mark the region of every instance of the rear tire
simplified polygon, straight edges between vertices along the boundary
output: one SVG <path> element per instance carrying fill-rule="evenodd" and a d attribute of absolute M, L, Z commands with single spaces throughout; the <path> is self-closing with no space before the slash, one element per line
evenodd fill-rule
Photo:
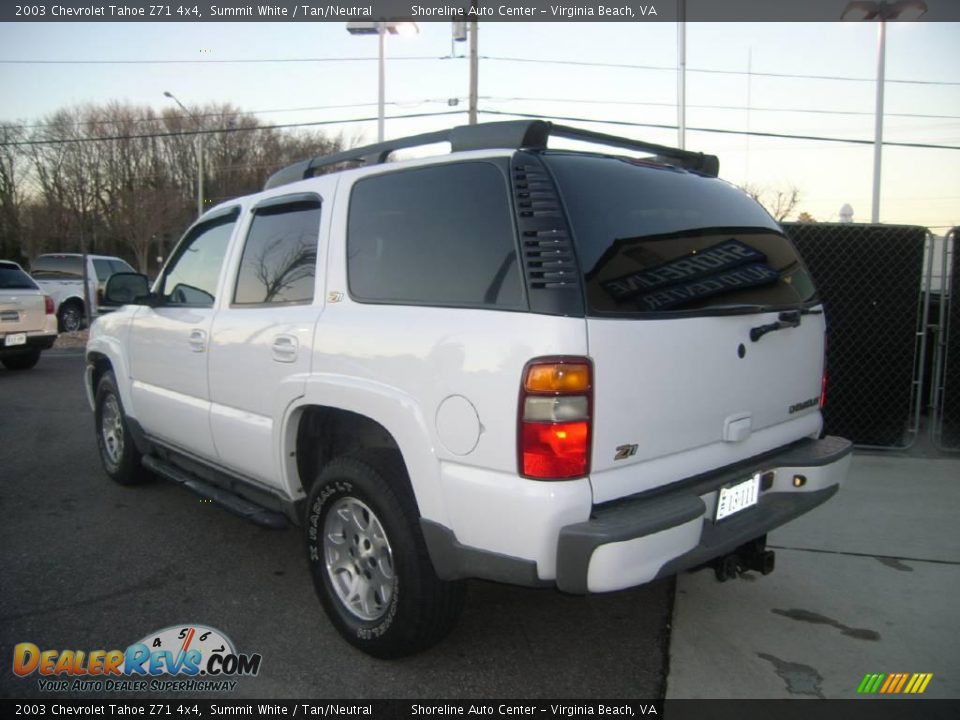
<path fill-rule="evenodd" d="M 0 363 L 9 370 L 18 371 L 31 369 L 36 365 L 40 357 L 40 350 L 32 350 L 25 353 L 8 356 L 0 359 Z"/>
<path fill-rule="evenodd" d="M 61 332 L 74 332 L 82 329 L 84 322 L 84 313 L 82 305 L 74 300 L 63 304 L 60 309 L 58 315 L 59 328 Z"/>
<path fill-rule="evenodd" d="M 140 484 L 148 479 L 147 472 L 141 465 L 141 455 L 137 449 L 130 433 L 113 372 L 108 370 L 101 378 L 97 387 L 95 401 L 95 422 L 100 458 L 106 473 L 116 482 L 122 485 Z"/>
<path fill-rule="evenodd" d="M 308 558 L 315 587 L 328 617 L 345 640 L 369 655 L 384 659 L 406 656 L 426 649 L 442 640 L 453 628 L 463 608 L 466 587 L 464 581 L 446 582 L 436 576 L 419 525 L 419 516 L 400 455 L 394 450 L 366 449 L 333 460 L 323 469 L 308 496 L 305 528 Z"/>

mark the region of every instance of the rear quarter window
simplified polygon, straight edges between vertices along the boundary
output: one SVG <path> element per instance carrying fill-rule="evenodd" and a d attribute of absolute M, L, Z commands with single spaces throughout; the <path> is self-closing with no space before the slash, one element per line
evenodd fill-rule
<path fill-rule="evenodd" d="M 556 154 L 547 156 L 547 164 L 555 177 L 568 214 L 585 283 L 588 311 L 592 314 L 645 315 L 668 313 L 700 314 L 710 311 L 765 310 L 800 306 L 817 300 L 812 280 L 797 251 L 766 211 L 738 189 L 721 180 L 613 157 Z"/>
<path fill-rule="evenodd" d="M 358 301 L 439 306 L 520 309 L 524 302 L 517 257 L 516 239 L 504 169 L 490 161 L 452 163 L 390 172 L 358 180 L 352 189 L 347 238 L 349 287 L 352 297 Z"/>

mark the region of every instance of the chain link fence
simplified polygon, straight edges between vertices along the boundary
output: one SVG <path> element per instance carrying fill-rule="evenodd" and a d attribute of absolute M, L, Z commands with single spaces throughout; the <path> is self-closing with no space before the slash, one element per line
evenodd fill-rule
<path fill-rule="evenodd" d="M 931 240 L 926 228 L 915 226 L 811 223 L 785 223 L 784 230 L 800 250 L 814 278 L 826 309 L 828 336 L 828 390 L 824 418 L 826 432 L 849 438 L 860 446 L 902 450 L 913 444 L 919 431 L 922 372 L 928 312 L 925 255 Z"/>
<path fill-rule="evenodd" d="M 956 290 L 960 277 L 960 249 L 958 245 L 958 228 L 954 228 L 947 235 L 943 244 L 941 257 L 936 259 L 941 263 L 941 282 L 931 289 L 939 296 L 939 320 L 937 324 L 937 351 L 935 357 L 931 396 L 932 419 L 931 426 L 932 443 L 943 451 L 960 451 L 960 309 L 957 302 Z"/>

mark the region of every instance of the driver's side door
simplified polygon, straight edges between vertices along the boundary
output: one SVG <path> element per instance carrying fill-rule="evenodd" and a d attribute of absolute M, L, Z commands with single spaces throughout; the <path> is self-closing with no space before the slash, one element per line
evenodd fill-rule
<path fill-rule="evenodd" d="M 209 419 L 210 400 L 207 367 L 209 336 L 225 257 L 239 214 L 239 208 L 231 208 L 211 216 L 192 228 L 181 241 L 155 287 L 156 301 L 153 307 L 141 307 L 131 323 L 130 354 L 131 391 L 134 415 L 148 435 L 174 448 L 207 460 L 216 460 L 217 454 L 213 442 Z"/>

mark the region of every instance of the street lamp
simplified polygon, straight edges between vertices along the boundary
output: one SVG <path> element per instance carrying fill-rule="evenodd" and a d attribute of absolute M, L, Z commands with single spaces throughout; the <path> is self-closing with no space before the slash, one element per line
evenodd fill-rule
<path fill-rule="evenodd" d="M 916 20 L 927 12 L 927 6 L 924 0 L 899 0 L 895 2 L 888 2 L 884 0 L 855 0 L 849 2 L 841 16 L 841 20 L 879 21 L 878 32 L 877 84 L 876 99 L 873 186 L 872 199 L 871 223 L 879 223 L 883 119 L 885 63 L 886 21 L 901 18 L 905 20 Z"/>
<path fill-rule="evenodd" d="M 418 25 L 413 22 L 401 22 L 390 21 L 386 22 L 347 22 L 347 31 L 354 35 L 378 35 L 379 43 L 378 84 L 378 142 L 384 142 L 385 104 L 385 35 L 410 35 L 419 33 Z"/>
<path fill-rule="evenodd" d="M 171 99 L 189 116 L 197 122 L 198 132 L 196 137 L 197 153 L 197 195 L 198 217 L 202 215 L 204 211 L 203 184 L 203 137 L 201 123 L 200 119 L 180 102 L 178 98 L 168 91 L 164 91 L 164 96 Z"/>

